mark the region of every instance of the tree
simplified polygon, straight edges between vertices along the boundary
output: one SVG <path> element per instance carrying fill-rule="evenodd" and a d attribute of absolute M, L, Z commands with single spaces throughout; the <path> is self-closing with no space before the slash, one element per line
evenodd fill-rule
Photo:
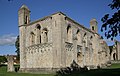
<path fill-rule="evenodd" d="M 112 40 L 117 36 L 119 35 L 120 37 L 120 0 L 113 0 L 111 4 L 107 5 L 112 9 L 110 10 L 114 10 L 115 11 L 113 15 L 110 17 L 110 14 L 108 14 L 104 15 L 104 16 L 101 20 L 103 23 L 101 29 L 102 33 L 104 29 L 104 34 L 106 38 L 107 36 L 107 40 L 109 38 Z"/>
<path fill-rule="evenodd" d="M 7 62 L 7 60 L 5 56 L 0 56 L 0 64 L 3 63 Z"/>
<path fill-rule="evenodd" d="M 17 53 L 17 57 L 18 61 L 20 57 L 19 45 L 19 37 L 18 35 L 15 43 L 15 46 L 17 50 L 15 52 Z"/>

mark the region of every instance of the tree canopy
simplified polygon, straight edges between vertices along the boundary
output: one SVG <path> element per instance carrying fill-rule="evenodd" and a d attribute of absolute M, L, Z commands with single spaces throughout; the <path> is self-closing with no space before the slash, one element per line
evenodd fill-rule
<path fill-rule="evenodd" d="M 112 41 L 116 36 L 118 36 L 119 35 L 120 37 L 120 0 L 113 0 L 112 3 L 111 2 L 108 6 L 112 9 L 110 10 L 114 10 L 115 11 L 113 15 L 110 17 L 110 14 L 108 14 L 104 15 L 104 16 L 101 20 L 103 23 L 101 29 L 102 33 L 104 31 L 105 38 L 106 36 L 108 40 L 109 37 Z"/>
<path fill-rule="evenodd" d="M 5 56 L 0 56 L 0 64 L 6 62 L 7 62 L 7 60 Z"/>

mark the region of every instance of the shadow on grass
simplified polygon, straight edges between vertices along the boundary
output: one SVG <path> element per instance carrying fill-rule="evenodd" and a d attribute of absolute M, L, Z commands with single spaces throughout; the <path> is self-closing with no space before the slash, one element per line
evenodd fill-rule
<path fill-rule="evenodd" d="M 70 67 L 62 68 L 58 71 L 57 72 L 56 76 L 120 76 L 120 68 L 114 68 L 100 69 L 102 68 L 88 70 L 87 66 L 86 66 L 82 68 L 74 61 L 73 61 Z"/>
<path fill-rule="evenodd" d="M 120 68 L 116 68 L 118 69 L 97 69 L 91 70 L 85 73 L 84 74 L 83 72 L 84 76 L 89 76 L 87 75 L 92 76 L 120 76 Z"/>
<path fill-rule="evenodd" d="M 56 75 L 59 76 L 120 76 L 120 68 L 116 68 L 118 69 L 93 69 L 88 71 L 84 71 L 74 72 L 68 74 L 60 75 Z"/>

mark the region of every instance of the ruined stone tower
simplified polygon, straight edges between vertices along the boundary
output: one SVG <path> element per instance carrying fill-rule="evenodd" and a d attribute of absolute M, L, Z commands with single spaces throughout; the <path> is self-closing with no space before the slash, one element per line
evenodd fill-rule
<path fill-rule="evenodd" d="M 90 22 L 90 27 L 91 31 L 96 32 L 94 33 L 98 33 L 98 28 L 96 19 L 92 19 Z"/>
<path fill-rule="evenodd" d="M 26 38 L 25 40 L 26 36 L 25 34 L 26 32 L 26 23 L 27 25 L 30 21 L 30 11 L 26 5 L 21 5 L 23 6 L 19 9 L 18 14 L 18 18 L 19 22 L 18 20 L 19 27 L 19 31 L 20 35 L 19 34 L 20 40 L 20 65 L 21 69 L 26 67 L 26 63 L 25 65 L 26 61 L 26 54 L 25 56 L 26 53 L 25 48 L 26 40 L 25 42 Z"/>

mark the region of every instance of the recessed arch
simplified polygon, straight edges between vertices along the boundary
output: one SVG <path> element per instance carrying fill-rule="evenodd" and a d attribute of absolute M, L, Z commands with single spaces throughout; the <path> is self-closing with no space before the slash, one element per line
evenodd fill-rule
<path fill-rule="evenodd" d="M 77 34 L 80 32 L 79 29 L 78 29 L 76 33 Z"/>
<path fill-rule="evenodd" d="M 44 31 L 48 31 L 48 29 L 47 28 L 43 28 Z"/>
<path fill-rule="evenodd" d="M 90 36 L 90 39 L 93 39 L 93 36 Z"/>
<path fill-rule="evenodd" d="M 83 38 L 84 46 L 87 47 L 87 33 L 85 32 L 83 36 Z"/>
<path fill-rule="evenodd" d="M 90 42 L 91 44 L 93 40 L 93 36 L 90 36 Z"/>
<path fill-rule="evenodd" d="M 35 29 L 36 27 L 36 44 L 40 44 L 41 42 L 41 28 L 40 24 L 36 24 Z"/>
<path fill-rule="evenodd" d="M 77 52 L 77 60 L 78 64 L 81 64 L 83 60 L 83 56 L 82 52 Z"/>
<path fill-rule="evenodd" d="M 42 33 L 42 41 L 43 43 L 47 43 L 48 41 L 48 29 L 47 28 L 43 28 Z"/>
<path fill-rule="evenodd" d="M 113 53 L 113 59 L 116 60 L 117 58 L 116 59 L 117 54 L 115 53 Z"/>
<path fill-rule="evenodd" d="M 33 33 L 35 32 L 30 32 L 31 35 L 35 34 Z"/>
<path fill-rule="evenodd" d="M 77 39 L 77 43 L 80 44 L 81 44 L 81 34 L 79 28 L 76 33 Z"/>
<path fill-rule="evenodd" d="M 93 32 L 95 29 L 93 25 L 92 28 Z"/>
<path fill-rule="evenodd" d="M 30 45 L 34 45 L 35 43 L 35 36 L 34 32 L 30 32 Z"/>
<path fill-rule="evenodd" d="M 72 43 L 72 29 L 70 25 L 71 24 L 68 25 L 66 31 L 67 29 L 67 41 L 71 43 Z"/>
<path fill-rule="evenodd" d="M 84 38 L 86 35 L 86 31 L 83 36 Z"/>
<path fill-rule="evenodd" d="M 41 28 L 40 24 L 38 24 L 37 23 L 36 28 L 40 30 Z"/>
<path fill-rule="evenodd" d="M 67 29 L 67 34 L 70 28 L 71 28 L 70 24 L 68 24 Z"/>

